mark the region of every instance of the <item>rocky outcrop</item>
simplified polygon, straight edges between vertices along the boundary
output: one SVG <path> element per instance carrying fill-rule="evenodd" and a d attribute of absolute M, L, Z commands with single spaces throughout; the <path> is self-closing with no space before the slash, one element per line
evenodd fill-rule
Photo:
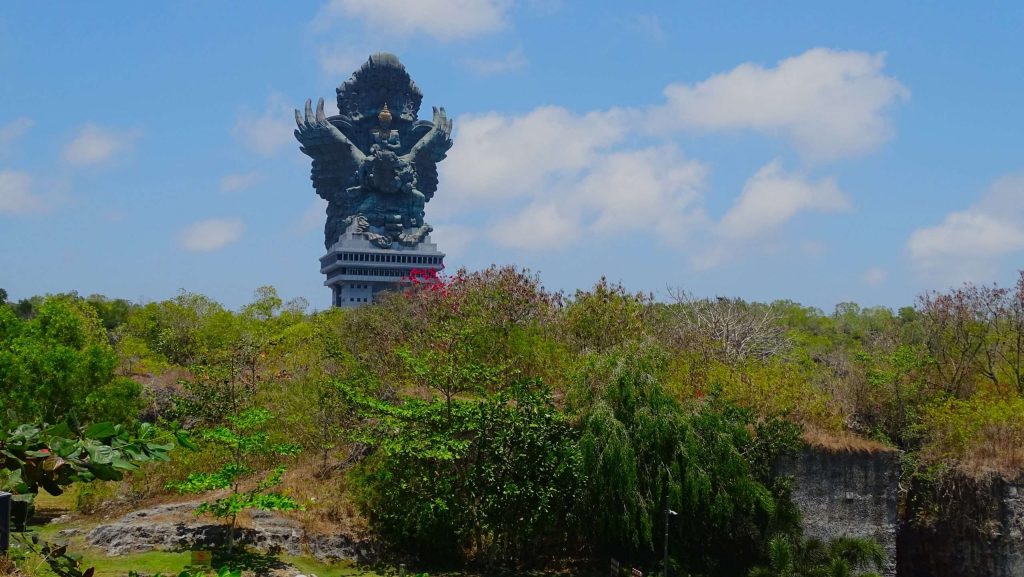
<path fill-rule="evenodd" d="M 897 452 L 880 450 L 873 451 L 831 450 L 813 447 L 808 447 L 795 456 L 785 458 L 778 463 L 778 473 L 792 477 L 794 482 L 792 498 L 802 515 L 805 536 L 827 541 L 839 537 L 873 538 L 883 546 L 887 554 L 887 562 L 883 574 L 889 577 L 896 575 L 896 543 L 898 503 L 899 461 Z"/>
<path fill-rule="evenodd" d="M 114 522 L 97 526 L 86 535 L 86 543 L 102 548 L 111 556 L 155 550 L 181 550 L 199 548 L 212 548 L 227 542 L 227 527 L 192 515 L 197 503 L 180 503 L 153 507 L 132 512 Z M 336 560 L 350 560 L 357 563 L 371 563 L 376 557 L 376 550 L 372 542 L 341 534 L 330 535 L 306 533 L 298 523 L 275 513 L 254 510 L 245 526 L 236 529 L 236 542 L 269 552 L 283 552 L 293 555 L 310 554 L 323 561 Z"/>
<path fill-rule="evenodd" d="M 1024 478 L 1012 483 L 1000 478 L 977 479 L 960 475 L 953 475 L 936 484 L 916 483 L 910 487 L 907 503 L 907 518 L 900 532 L 899 541 L 900 556 L 899 567 L 901 577 L 1018 577 L 1024 575 Z"/>

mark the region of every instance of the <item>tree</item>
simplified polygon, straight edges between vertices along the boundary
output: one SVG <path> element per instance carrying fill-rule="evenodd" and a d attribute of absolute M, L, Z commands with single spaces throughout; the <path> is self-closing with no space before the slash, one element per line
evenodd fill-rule
<path fill-rule="evenodd" d="M 134 419 L 141 407 L 141 386 L 133 381 L 115 374 L 117 359 L 98 316 L 91 307 L 70 297 L 52 297 L 42 302 L 31 319 L 19 319 L 9 307 L 0 307 L 0 380 L 5 386 L 4 395 L 0 399 L 0 425 L 18 422 L 61 422 L 70 418 L 84 423 L 106 421 L 125 423 Z"/>
<path fill-rule="evenodd" d="M 697 299 L 685 292 L 677 290 L 671 292 L 675 302 L 675 327 L 679 338 L 702 351 L 705 359 L 717 358 L 731 364 L 751 358 L 764 359 L 787 351 L 791 344 L 780 321 L 781 315 L 772 306 L 747 303 L 741 300 L 721 297 L 714 299 Z"/>
<path fill-rule="evenodd" d="M 561 313 L 561 322 L 567 337 L 579 350 L 600 352 L 632 339 L 639 339 L 646 333 L 652 296 L 639 293 L 630 293 L 620 284 L 609 283 L 603 276 L 590 291 L 578 291 Z"/>
<path fill-rule="evenodd" d="M 676 511 L 688 522 L 674 524 L 671 537 L 675 557 L 697 573 L 716 575 L 734 575 L 758 558 L 763 535 L 774 524 L 793 522 L 791 512 L 784 504 L 781 489 L 772 484 L 770 465 L 779 453 L 795 449 L 800 430 L 781 421 L 756 422 L 751 414 L 710 396 L 683 404 L 662 386 L 668 366 L 668 356 L 652 341 L 628 343 L 594 359 L 584 370 L 568 400 L 579 421 L 584 476 L 587 480 L 582 506 L 588 517 L 581 527 L 594 549 L 636 562 L 655 562 L 663 545 L 658 528 L 666 507 Z"/>
<path fill-rule="evenodd" d="M 121 425 L 97 423 L 82 430 L 63 423 L 54 426 L 22 424 L 12 430 L 0 429 L 0 490 L 14 493 L 13 523 L 22 526 L 30 515 L 34 499 L 41 489 L 55 496 L 62 494 L 65 487 L 75 483 L 87 483 L 98 480 L 110 481 L 122 479 L 124 473 L 136 470 L 140 464 L 153 460 L 166 461 L 176 442 L 185 445 L 190 444 L 186 436 L 179 431 L 173 436 L 148 424 L 143 424 L 134 432 Z M 55 574 L 64 577 L 91 577 L 95 570 L 82 568 L 80 555 L 68 553 L 67 546 L 47 543 L 34 534 L 27 538 L 22 532 L 18 545 L 33 552 L 44 560 Z"/>
<path fill-rule="evenodd" d="M 564 543 L 580 481 L 575 437 L 564 415 L 554 407 L 549 390 L 535 382 L 522 382 L 478 400 L 456 400 L 451 407 L 438 400 L 408 399 L 399 404 L 387 403 L 360 396 L 357 390 L 347 389 L 349 395 L 368 419 L 358 438 L 376 450 L 357 470 L 361 507 L 376 530 L 392 544 L 429 562 L 450 562 L 471 554 L 478 562 L 518 564 L 535 560 L 548 545 Z"/>
<path fill-rule="evenodd" d="M 242 483 L 255 472 L 251 464 L 255 457 L 282 457 L 296 455 L 300 450 L 297 445 L 284 443 L 270 443 L 269 435 L 260 428 L 272 419 L 272 414 L 264 409 L 251 409 L 228 417 L 226 425 L 204 430 L 198 436 L 221 457 L 222 465 L 214 471 L 206 473 L 192 473 L 183 481 L 170 483 L 168 487 L 182 493 L 193 494 L 225 489 L 230 490 L 227 496 L 202 503 L 197 510 L 197 514 L 210 514 L 218 519 L 227 520 L 229 528 L 227 550 L 231 552 L 234 545 L 238 514 L 247 509 L 274 510 L 293 510 L 302 508 L 295 500 L 271 489 L 280 484 L 285 467 L 280 464 L 245 491 Z"/>

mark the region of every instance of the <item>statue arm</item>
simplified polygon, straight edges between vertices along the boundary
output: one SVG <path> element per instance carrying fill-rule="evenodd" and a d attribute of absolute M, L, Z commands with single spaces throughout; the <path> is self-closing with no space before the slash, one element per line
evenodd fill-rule
<path fill-rule="evenodd" d="M 295 117 L 297 128 L 294 132 L 295 137 L 301 144 L 301 151 L 314 158 L 320 155 L 326 147 L 334 149 L 338 146 L 347 151 L 354 162 L 359 163 L 365 156 L 351 140 L 327 119 L 324 113 L 324 100 L 320 98 L 317 105 L 315 116 L 312 110 L 311 100 L 306 99 L 304 117 L 296 108 Z"/>
<path fill-rule="evenodd" d="M 433 107 L 433 126 L 419 141 L 414 144 L 406 156 L 408 160 L 415 161 L 422 152 L 431 152 L 435 162 L 444 158 L 444 154 L 452 145 L 451 139 L 452 121 L 447 116 L 444 108 Z"/>

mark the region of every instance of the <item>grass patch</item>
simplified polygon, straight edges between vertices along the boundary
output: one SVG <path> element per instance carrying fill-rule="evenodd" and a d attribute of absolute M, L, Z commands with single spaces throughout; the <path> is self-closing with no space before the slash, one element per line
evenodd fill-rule
<path fill-rule="evenodd" d="M 343 561 L 327 564 L 310 557 L 290 556 L 281 556 L 282 561 L 290 564 L 304 574 L 314 574 L 318 577 L 383 577 L 381 574 L 372 570 L 356 566 L 348 562 Z M 397 570 L 392 574 L 397 576 Z"/>
<path fill-rule="evenodd" d="M 160 572 L 166 575 L 177 575 L 183 567 L 190 563 L 190 552 L 172 552 L 156 551 L 120 556 L 108 556 L 99 552 L 85 551 L 83 555 L 83 566 L 96 568 L 95 577 L 125 577 L 129 571 L 135 571 L 141 573 L 153 574 Z"/>

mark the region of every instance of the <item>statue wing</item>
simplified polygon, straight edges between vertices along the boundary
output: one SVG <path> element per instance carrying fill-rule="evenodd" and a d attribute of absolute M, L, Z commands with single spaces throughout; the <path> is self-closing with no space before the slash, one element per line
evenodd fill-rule
<path fill-rule="evenodd" d="M 407 156 L 415 168 L 417 179 L 417 189 L 430 201 L 437 189 L 438 181 L 437 164 L 446 158 L 446 154 L 453 144 L 451 139 L 452 121 L 447 118 L 444 109 L 434 107 L 434 122 L 422 121 L 416 122 L 412 128 L 412 134 L 421 136 Z"/>
<path fill-rule="evenodd" d="M 299 142 L 301 151 L 312 158 L 311 179 L 318 195 L 330 202 L 332 192 L 346 189 L 351 183 L 355 173 L 366 156 L 359 149 L 344 133 L 344 129 L 352 130 L 348 123 L 337 117 L 328 120 L 324 114 L 324 102 L 322 97 L 318 103 L 315 115 L 312 111 L 311 100 L 306 100 L 304 117 L 297 109 L 294 116 L 298 127 L 293 133 Z"/>

